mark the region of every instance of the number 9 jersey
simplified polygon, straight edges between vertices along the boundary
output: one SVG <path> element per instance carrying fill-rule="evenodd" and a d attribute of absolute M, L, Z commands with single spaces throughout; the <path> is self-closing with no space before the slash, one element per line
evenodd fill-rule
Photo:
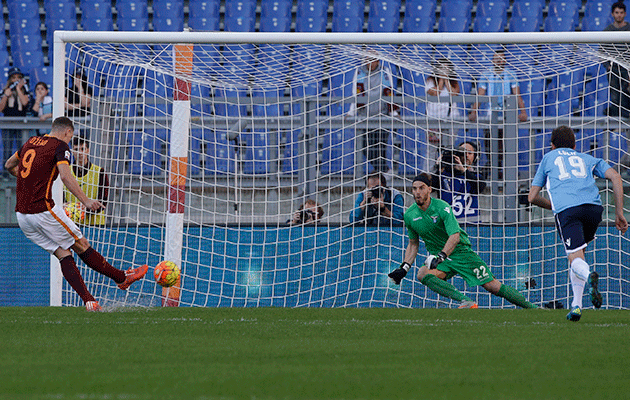
<path fill-rule="evenodd" d="M 31 137 L 18 152 L 19 166 L 17 174 L 16 199 L 16 207 L 15 211 L 24 214 L 33 214 L 51 210 L 55 204 L 52 198 L 52 186 L 59 173 L 57 166 L 60 162 L 70 164 L 71 154 L 68 144 L 54 137 L 46 135 L 41 137 Z"/>
<path fill-rule="evenodd" d="M 546 187 L 552 206 L 552 210 L 556 214 L 568 208 L 584 204 L 593 204 L 598 205 L 602 204 L 598 188 L 595 181 L 595 176 L 605 178 L 605 172 L 611 167 L 605 160 L 567 148 L 558 148 L 546 154 L 540 164 L 532 182 L 532 186 Z"/>

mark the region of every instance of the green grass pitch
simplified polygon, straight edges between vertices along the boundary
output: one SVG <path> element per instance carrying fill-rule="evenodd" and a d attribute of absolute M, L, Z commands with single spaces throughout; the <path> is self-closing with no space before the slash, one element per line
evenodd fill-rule
<path fill-rule="evenodd" d="M 565 321 L 566 310 L 343 309 L 216 308 L 116 309 L 103 313 L 86 313 L 83 308 L 0 308 L 0 399 L 567 399 L 620 399 L 630 397 L 630 316 L 628 311 L 585 310 L 579 323 Z"/>

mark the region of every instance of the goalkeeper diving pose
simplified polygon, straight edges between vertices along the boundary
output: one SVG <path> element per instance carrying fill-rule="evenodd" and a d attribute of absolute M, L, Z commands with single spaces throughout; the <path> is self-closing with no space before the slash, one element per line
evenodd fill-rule
<path fill-rule="evenodd" d="M 402 265 L 387 275 L 398 285 L 406 275 L 417 256 L 419 245 L 419 237 L 423 239 L 429 255 L 418 271 L 417 277 L 420 282 L 436 293 L 462 303 L 458 308 L 478 308 L 477 304 L 446 281 L 458 274 L 471 286 L 481 286 L 492 294 L 502 297 L 514 304 L 523 308 L 539 308 L 527 300 L 515 289 L 495 279 L 486 263 L 473 251 L 467 234 L 459 225 L 448 203 L 442 200 L 431 197 L 431 179 L 424 173 L 413 178 L 412 191 L 415 202 L 404 214 L 404 221 L 408 231 L 409 241 Z"/>

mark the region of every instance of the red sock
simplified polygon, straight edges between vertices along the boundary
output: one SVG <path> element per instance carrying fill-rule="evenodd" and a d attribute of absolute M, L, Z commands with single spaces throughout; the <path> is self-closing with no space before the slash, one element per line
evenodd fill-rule
<path fill-rule="evenodd" d="M 61 271 L 64 277 L 85 303 L 89 301 L 95 301 L 95 298 L 90 294 L 78 269 L 73 257 L 72 256 L 68 256 L 60 260 Z"/>
<path fill-rule="evenodd" d="M 91 247 L 90 247 L 84 252 L 78 255 L 87 266 L 99 273 L 100 273 L 112 279 L 117 283 L 121 283 L 125 281 L 126 276 L 124 271 L 115 268 L 105 260 L 103 256 L 98 252 Z"/>

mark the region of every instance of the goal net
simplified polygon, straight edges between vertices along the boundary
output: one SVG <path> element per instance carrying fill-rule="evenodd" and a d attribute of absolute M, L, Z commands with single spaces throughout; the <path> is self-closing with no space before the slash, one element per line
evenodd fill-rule
<path fill-rule="evenodd" d="M 622 33 L 460 34 L 315 34 L 56 32 L 54 101 L 55 115 L 64 114 L 64 80 L 70 92 L 78 90 L 73 81 L 84 79 L 93 97 L 88 115 L 74 118 L 78 135 L 88 141 L 90 162 L 103 168 L 108 176 L 107 210 L 99 219 L 80 219 L 83 234 L 117 269 L 149 264 L 148 276 L 124 292 L 77 260 L 89 288 L 102 304 L 143 306 L 416 307 L 453 307 L 452 302 L 426 289 L 414 276 L 427 253 L 422 242 L 415 266 L 399 287 L 389 281 L 386 274 L 401 264 L 408 239 L 400 217 L 414 201 L 410 190 L 413 177 L 420 173 L 453 176 L 433 192 L 450 203 L 473 246 L 499 280 L 520 290 L 532 303 L 569 305 L 570 293 L 567 258 L 554 225 L 553 213 L 529 206 L 525 198 L 538 164 L 550 147 L 550 131 L 558 125 L 568 125 L 576 131 L 577 149 L 603 158 L 622 173 L 625 187 L 628 183 L 628 46 L 630 37 Z M 586 252 L 589 265 L 599 273 L 605 308 L 630 308 L 629 240 L 615 229 L 611 187 L 600 181 L 605 220 Z M 153 267 L 165 259 L 181 266 L 181 280 L 171 289 L 159 287 L 152 278 Z M 451 162 L 465 141 L 476 150 L 468 162 L 474 188 L 463 188 Z M 455 277 L 453 283 L 482 307 L 513 307 L 508 303 Z M 50 282 L 59 304 L 78 305 L 81 299 L 57 275 Z M 488 71 L 511 78 L 499 83 Z M 431 90 L 438 82 L 438 95 Z"/>

